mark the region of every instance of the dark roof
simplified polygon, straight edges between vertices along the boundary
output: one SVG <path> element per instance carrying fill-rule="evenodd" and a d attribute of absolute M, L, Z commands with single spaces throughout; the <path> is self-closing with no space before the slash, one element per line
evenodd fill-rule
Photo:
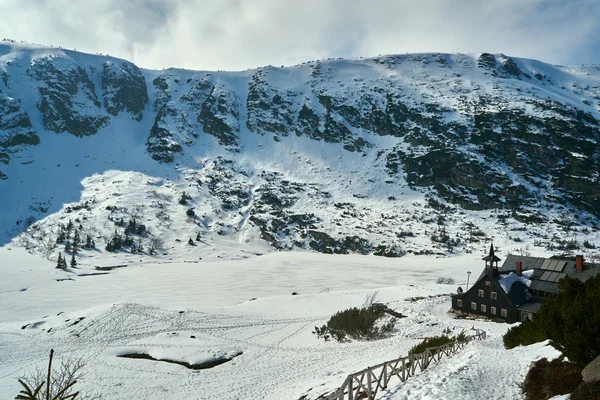
<path fill-rule="evenodd" d="M 594 276 L 600 272 L 600 264 L 584 263 L 582 272 L 577 272 L 575 266 L 575 260 L 567 259 L 533 257 L 514 255 L 508 255 L 502 266 L 498 268 L 500 274 L 508 274 L 511 272 L 516 272 L 516 262 L 521 261 L 523 271 L 530 270 L 535 270 L 530 278 L 531 283 L 528 289 L 550 293 L 558 293 L 558 281 L 564 277 L 569 276 L 584 281 Z"/>
<path fill-rule="evenodd" d="M 517 309 L 523 311 L 530 313 L 536 313 L 540 308 L 545 299 L 542 298 L 536 297 L 527 301 L 518 307 Z"/>

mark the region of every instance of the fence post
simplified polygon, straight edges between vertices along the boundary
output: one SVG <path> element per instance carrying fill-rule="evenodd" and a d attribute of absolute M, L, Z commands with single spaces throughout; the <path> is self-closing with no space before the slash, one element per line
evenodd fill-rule
<path fill-rule="evenodd" d="M 391 373 L 388 377 L 388 362 L 385 362 L 383 366 L 383 384 L 382 388 L 386 390 L 389 379 L 391 377 Z"/>
<path fill-rule="evenodd" d="M 406 381 L 406 360 L 404 357 L 402 360 L 402 377 L 401 381 L 404 382 Z"/>
<path fill-rule="evenodd" d="M 367 370 L 367 395 L 369 400 L 372 400 L 372 389 L 371 384 L 372 386 L 372 379 L 371 370 L 369 367 Z"/>
<path fill-rule="evenodd" d="M 353 400 L 353 379 L 354 379 L 352 375 L 349 375 L 347 379 L 348 379 L 349 386 L 348 389 L 348 400 Z"/>

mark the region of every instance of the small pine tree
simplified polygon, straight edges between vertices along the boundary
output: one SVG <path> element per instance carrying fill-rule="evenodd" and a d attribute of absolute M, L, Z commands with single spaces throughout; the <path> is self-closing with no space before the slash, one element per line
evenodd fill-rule
<path fill-rule="evenodd" d="M 193 242 L 192 238 L 189 238 L 188 243 L 190 245 L 194 245 L 194 240 Z"/>
<path fill-rule="evenodd" d="M 66 239 L 66 235 L 63 229 L 65 228 L 62 226 L 61 225 L 61 229 L 57 237 L 56 241 L 57 243 L 61 243 L 65 241 Z"/>
<path fill-rule="evenodd" d="M 59 254 L 56 267 L 58 269 L 63 269 L 63 270 L 67 269 L 67 264 L 65 258 L 61 255 L 63 254 L 59 252 Z"/>
<path fill-rule="evenodd" d="M 84 247 L 88 249 L 95 248 L 95 243 L 91 236 L 89 235 L 87 235 L 86 240 L 86 242 Z"/>
<path fill-rule="evenodd" d="M 75 230 L 72 242 L 72 250 L 70 250 L 74 253 L 77 253 L 78 250 L 80 245 L 81 239 L 79 232 L 76 230 Z"/>
<path fill-rule="evenodd" d="M 121 235 L 115 230 L 114 234 L 113 235 L 109 240 L 106 246 L 106 250 L 112 252 L 112 251 L 116 251 L 122 248 L 123 246 L 123 241 Z"/>
<path fill-rule="evenodd" d="M 195 240 L 198 241 L 202 240 L 201 239 L 200 233 L 198 232 Z"/>
<path fill-rule="evenodd" d="M 187 201 L 191 199 L 191 197 L 184 191 L 179 201 L 179 204 L 183 205 L 187 205 Z"/>
<path fill-rule="evenodd" d="M 75 258 L 75 255 L 73 254 L 70 262 L 70 266 L 71 268 L 75 268 L 77 264 L 77 262 Z"/>
<path fill-rule="evenodd" d="M 123 242 L 123 246 L 132 246 L 134 243 L 134 241 L 133 237 L 132 237 L 127 234 L 126 234 L 124 239 Z"/>

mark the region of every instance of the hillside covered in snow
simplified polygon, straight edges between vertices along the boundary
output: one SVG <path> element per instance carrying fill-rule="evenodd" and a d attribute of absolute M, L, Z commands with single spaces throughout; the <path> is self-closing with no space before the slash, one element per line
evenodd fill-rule
<path fill-rule="evenodd" d="M 173 69 L 158 71 L 141 69 L 126 60 L 59 49 L 3 42 L 0 46 L 0 208 L 5 211 L 0 216 L 0 246 L 11 242 L 55 260 L 59 251 L 74 250 L 87 257 L 118 250 L 160 257 L 176 254 L 197 257 L 243 256 L 249 252 L 302 249 L 325 253 L 353 253 L 383 255 L 470 253 L 481 248 L 491 238 L 511 251 L 594 251 L 600 214 L 600 66 L 564 67 L 497 54 L 420 54 L 383 56 L 356 60 L 324 60 L 288 67 L 267 67 L 238 72 L 214 72 Z M 225 245 L 237 247 L 235 254 L 221 252 Z"/>

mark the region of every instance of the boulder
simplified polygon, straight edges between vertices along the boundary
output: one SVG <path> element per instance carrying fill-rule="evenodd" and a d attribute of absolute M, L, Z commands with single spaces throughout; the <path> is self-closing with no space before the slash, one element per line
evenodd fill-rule
<path fill-rule="evenodd" d="M 599 356 L 586 366 L 582 371 L 583 382 L 594 382 L 600 380 L 600 356 Z"/>

